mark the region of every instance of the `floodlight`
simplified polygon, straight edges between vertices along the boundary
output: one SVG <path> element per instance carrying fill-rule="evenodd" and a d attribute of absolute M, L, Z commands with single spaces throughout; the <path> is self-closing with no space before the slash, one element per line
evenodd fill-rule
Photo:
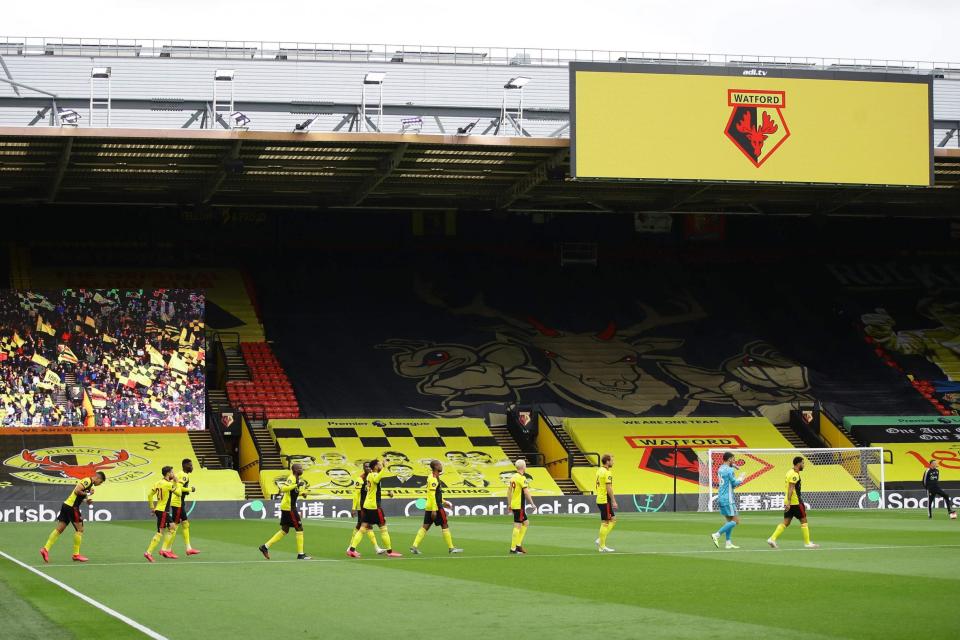
<path fill-rule="evenodd" d="M 105 79 L 111 77 L 112 70 L 111 67 L 93 67 L 91 70 L 91 78 Z"/>
<path fill-rule="evenodd" d="M 523 76 L 516 76 L 518 77 L 511 78 L 504 86 L 505 89 L 521 89 L 530 82 L 530 78 Z"/>
<path fill-rule="evenodd" d="M 215 81 L 230 81 L 234 80 L 235 70 L 231 69 L 219 69 L 215 71 Z"/>
<path fill-rule="evenodd" d="M 382 84 L 385 80 L 386 72 L 370 72 L 365 74 L 363 82 L 365 84 Z"/>

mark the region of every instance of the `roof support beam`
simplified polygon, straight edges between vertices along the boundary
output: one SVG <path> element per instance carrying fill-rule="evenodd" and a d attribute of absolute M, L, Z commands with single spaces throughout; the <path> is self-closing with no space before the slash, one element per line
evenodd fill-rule
<path fill-rule="evenodd" d="M 228 171 L 228 164 L 234 164 L 239 158 L 242 145 L 242 140 L 238 139 L 234 141 L 228 154 L 224 157 L 220 166 L 206 184 L 202 192 L 200 200 L 200 204 L 208 204 L 219 189 L 226 178 Z"/>
<path fill-rule="evenodd" d="M 402 161 L 408 147 L 408 143 L 400 143 L 391 153 L 380 160 L 376 172 L 366 178 L 351 192 L 344 196 L 344 206 L 354 207 L 359 205 L 385 180 L 395 171 Z"/>
<path fill-rule="evenodd" d="M 547 181 L 550 172 L 562 164 L 568 156 L 568 149 L 562 149 L 536 165 L 530 173 L 515 182 L 498 198 L 495 209 L 505 209 L 527 194 L 539 185 Z"/>
<path fill-rule="evenodd" d="M 66 138 L 56 167 L 54 176 L 47 194 L 46 201 L 48 203 L 55 201 L 59 192 L 60 188 L 71 158 L 73 142 L 74 138 L 71 136 Z"/>

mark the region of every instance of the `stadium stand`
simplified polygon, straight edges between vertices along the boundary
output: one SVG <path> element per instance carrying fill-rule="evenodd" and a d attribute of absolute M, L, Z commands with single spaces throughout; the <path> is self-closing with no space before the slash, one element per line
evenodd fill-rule
<path fill-rule="evenodd" d="M 264 342 L 240 342 L 240 349 L 252 380 L 229 380 L 226 385 L 228 398 L 233 406 L 242 411 L 254 407 L 262 409 L 268 419 L 297 418 L 301 413 L 288 377 L 268 344 Z"/>
<path fill-rule="evenodd" d="M 9 483 L 4 490 L 5 499 L 42 500 L 61 500 L 79 478 L 87 476 L 98 470 L 104 471 L 110 480 L 97 493 L 97 499 L 105 502 L 145 501 L 152 485 L 159 478 L 161 466 L 169 465 L 179 468 L 182 459 L 187 458 L 200 462 L 201 457 L 194 448 L 186 431 L 173 433 L 168 429 L 134 429 L 105 434 L 102 430 L 89 433 L 46 430 L 41 435 L 37 430 L 11 429 L 0 430 L 0 482 Z M 232 470 L 216 470 L 198 467 L 190 479 L 198 489 L 193 499 L 202 500 L 243 500 L 244 490 L 237 471 Z"/>
<path fill-rule="evenodd" d="M 485 417 L 508 403 L 556 403 L 564 416 L 762 416 L 784 425 L 798 403 L 819 403 L 834 417 L 853 413 L 924 414 L 932 409 L 902 374 L 881 365 L 853 327 L 842 296 L 820 265 L 769 263 L 745 273 L 742 265 L 716 261 L 632 266 L 610 270 L 510 269 L 508 260 L 476 260 L 467 254 L 437 257 L 404 255 L 412 267 L 379 266 L 377 256 L 341 257 L 342 263 L 327 273 L 288 265 L 282 285 L 267 286 L 274 273 L 263 273 L 264 319 L 277 339 L 276 352 L 294 385 L 305 416 L 329 417 L 377 414 Z M 300 303 L 293 308 L 287 301 L 295 295 Z"/>
<path fill-rule="evenodd" d="M 305 474 L 312 486 L 311 495 L 346 498 L 352 497 L 352 478 L 361 472 L 363 462 L 379 457 L 385 460 L 385 470 L 390 477 L 381 485 L 399 497 L 419 496 L 426 481 L 430 459 L 438 459 L 445 463 L 444 477 L 446 496 L 504 496 L 506 491 L 506 482 L 514 467 L 498 445 L 483 419 L 461 419 L 456 420 L 410 419 L 271 420 L 268 426 L 286 464 L 301 463 L 306 469 Z M 543 467 L 528 467 L 535 495 L 561 495 L 562 491 Z M 284 471 L 261 471 L 261 484 L 265 495 L 277 494 L 276 481 L 290 472 Z"/>

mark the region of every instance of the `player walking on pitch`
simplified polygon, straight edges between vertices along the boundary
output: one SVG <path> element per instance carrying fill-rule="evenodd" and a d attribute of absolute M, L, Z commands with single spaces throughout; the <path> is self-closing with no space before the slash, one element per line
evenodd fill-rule
<path fill-rule="evenodd" d="M 514 522 L 510 552 L 512 554 L 526 554 L 526 550 L 522 547 L 523 540 L 527 532 L 529 521 L 524 508 L 524 497 L 530 506 L 536 508 L 531 496 L 529 488 L 529 481 L 525 475 L 526 467 L 526 460 L 518 459 L 515 464 L 516 470 L 509 483 L 507 491 L 507 502 L 512 510 Z"/>
<path fill-rule="evenodd" d="M 85 562 L 89 559 L 79 553 L 84 529 L 83 519 L 80 509 L 84 500 L 91 504 L 95 486 L 100 486 L 106 479 L 104 472 L 97 472 L 93 476 L 80 480 L 75 486 L 72 492 L 64 501 L 57 519 L 57 525 L 48 538 L 44 546 L 40 548 L 40 553 L 45 563 L 49 563 L 49 552 L 68 524 L 72 524 L 75 528 L 72 560 L 78 562 Z"/>
<path fill-rule="evenodd" d="M 190 539 L 190 526 L 186 504 L 186 496 L 195 492 L 196 488 L 190 485 L 190 475 L 193 471 L 192 459 L 184 459 L 181 464 L 182 470 L 177 477 L 179 492 L 175 491 L 171 494 L 170 512 L 171 524 L 171 535 L 169 541 L 165 541 L 160 554 L 168 558 L 172 551 L 172 545 L 179 530 L 183 529 L 183 535 L 186 546 L 186 555 L 189 556 L 201 553 L 192 547 Z"/>
<path fill-rule="evenodd" d="M 613 476 L 612 469 L 614 462 L 612 454 L 604 454 L 601 458 L 601 464 L 596 473 L 595 493 L 601 520 L 599 536 L 594 542 L 600 553 L 608 553 L 616 551 L 606 545 L 607 537 L 616 525 L 616 518 L 615 511 L 618 507 L 613 488 Z"/>
<path fill-rule="evenodd" d="M 718 549 L 721 535 L 726 535 L 725 549 L 739 549 L 739 547 L 733 544 L 731 539 L 732 529 L 740 523 L 734 489 L 743 482 L 743 475 L 735 477 L 735 457 L 732 452 L 724 452 L 723 457 L 723 463 L 718 471 L 719 481 L 717 500 L 717 504 L 721 513 L 726 519 L 726 523 L 717 531 L 710 535 L 714 544 Z"/>
<path fill-rule="evenodd" d="M 356 533 L 360 531 L 363 525 L 363 511 L 362 506 L 366 496 L 366 476 L 370 469 L 370 462 L 364 462 L 362 472 L 354 480 L 352 502 L 352 506 L 351 510 L 357 518 L 354 532 L 351 535 L 351 541 Z M 382 549 L 377 542 L 374 532 L 370 528 L 366 534 L 378 555 L 386 553 L 386 549 Z"/>
<path fill-rule="evenodd" d="M 170 509 L 172 494 L 177 491 L 181 491 L 174 472 L 172 466 L 164 466 L 161 471 L 163 478 L 154 484 L 148 497 L 149 510 L 156 516 L 156 531 L 149 544 L 144 556 L 150 563 L 154 562 L 153 552 L 163 538 L 163 546 L 160 552 L 161 556 L 170 559 L 175 559 L 179 557 L 171 551 L 167 551 L 168 546 L 172 541 Z"/>
<path fill-rule="evenodd" d="M 928 495 L 928 518 L 932 519 L 935 500 L 937 496 L 943 498 L 950 518 L 956 518 L 955 511 L 952 507 L 950 497 L 942 489 L 939 484 L 939 462 L 936 460 L 931 460 L 928 468 L 924 473 L 922 480 L 923 485 Z"/>
<path fill-rule="evenodd" d="M 427 534 L 430 528 L 434 524 L 441 527 L 443 537 L 448 547 L 448 553 L 453 554 L 463 553 L 461 549 L 454 546 L 444 507 L 454 507 L 449 501 L 443 500 L 441 483 L 439 478 L 443 471 L 443 464 L 438 460 L 434 459 L 430 463 L 431 474 L 425 486 L 426 496 L 426 502 L 422 527 L 418 531 L 413 544 L 410 548 L 412 554 L 420 554 L 419 546 Z"/>
<path fill-rule="evenodd" d="M 784 519 L 767 541 L 771 548 L 778 549 L 777 539 L 790 524 L 795 517 L 801 521 L 801 528 L 805 548 L 812 549 L 819 548 L 819 545 L 811 542 L 806 513 L 805 505 L 802 498 L 800 473 L 804 467 L 804 459 L 800 456 L 793 458 L 793 467 L 786 475 L 786 489 Z"/>
<path fill-rule="evenodd" d="M 301 494 L 306 494 L 308 483 L 302 477 L 303 471 L 301 463 L 294 463 L 291 468 L 291 473 L 280 488 L 282 495 L 280 507 L 281 512 L 280 521 L 280 530 L 268 541 L 258 548 L 266 559 L 270 559 L 269 549 L 277 542 L 287 535 L 291 526 L 295 529 L 297 560 L 308 560 L 313 559 L 304 552 L 304 538 L 301 517 L 297 507 L 297 501 Z"/>
<path fill-rule="evenodd" d="M 383 464 L 381 460 L 377 459 L 370 462 L 370 470 L 366 475 L 366 494 L 362 504 L 363 524 L 361 528 L 356 531 L 347 551 L 347 556 L 355 558 L 360 556 L 356 548 L 363 536 L 372 531 L 372 527 L 376 525 L 380 530 L 382 539 L 387 550 L 385 554 L 388 557 L 399 557 L 403 555 L 393 550 L 392 543 L 381 504 L 381 488 L 380 484 L 383 477 Z"/>

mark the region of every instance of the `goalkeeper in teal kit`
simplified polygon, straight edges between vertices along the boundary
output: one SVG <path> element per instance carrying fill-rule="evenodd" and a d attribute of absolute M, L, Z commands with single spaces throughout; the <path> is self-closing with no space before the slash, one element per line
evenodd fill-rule
<path fill-rule="evenodd" d="M 716 548 L 720 547 L 719 541 L 722 534 L 726 536 L 725 549 L 739 549 L 732 543 L 731 536 L 732 529 L 739 524 L 739 517 L 734 489 L 742 483 L 744 476 L 736 477 L 734 467 L 735 461 L 733 452 L 724 452 L 723 457 L 723 462 L 718 471 L 719 483 L 716 503 L 722 515 L 726 517 L 726 523 L 717 531 L 710 535 Z"/>

